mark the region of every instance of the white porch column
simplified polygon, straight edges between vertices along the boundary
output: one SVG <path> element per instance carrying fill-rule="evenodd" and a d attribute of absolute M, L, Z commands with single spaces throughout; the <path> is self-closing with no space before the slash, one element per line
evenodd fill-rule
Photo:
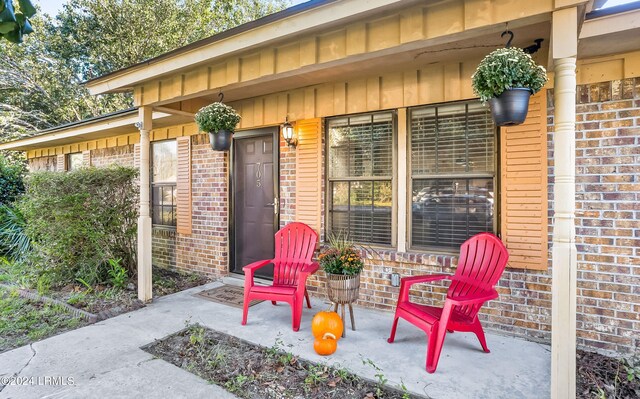
<path fill-rule="evenodd" d="M 570 8 L 553 12 L 552 39 L 555 79 L 554 86 L 554 172 L 555 176 L 552 253 L 552 348 L 551 371 L 551 397 L 555 399 L 568 399 L 576 397 L 576 291 L 577 259 L 575 241 L 575 156 L 576 87 L 577 23 L 577 8 Z"/>
<path fill-rule="evenodd" d="M 139 175 L 140 185 L 140 209 L 138 221 L 138 245 L 137 249 L 138 253 L 138 298 L 144 302 L 148 302 L 152 300 L 152 222 L 150 214 L 150 131 L 152 128 L 152 107 L 139 107 L 139 116 L 140 120 L 137 125 L 140 130 L 140 160 L 139 165 L 140 171 Z"/>

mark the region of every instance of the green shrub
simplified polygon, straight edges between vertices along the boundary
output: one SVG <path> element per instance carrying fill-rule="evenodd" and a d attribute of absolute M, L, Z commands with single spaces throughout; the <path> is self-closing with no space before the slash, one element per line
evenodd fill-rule
<path fill-rule="evenodd" d="M 120 167 L 105 168 L 84 168 L 66 173 L 52 172 L 35 172 L 26 179 L 26 191 L 18 205 L 27 220 L 26 233 L 31 240 L 33 248 L 27 260 L 35 273 L 51 275 L 53 285 L 62 285 L 81 280 L 91 284 L 108 281 L 109 259 L 121 259 L 122 265 L 131 275 L 135 269 L 135 258 L 137 223 L 137 186 L 134 182 L 137 176 L 136 169 Z"/>
<path fill-rule="evenodd" d="M 31 241 L 25 232 L 26 222 L 23 215 L 17 207 L 0 204 L 0 256 L 4 256 L 12 260 L 17 261 L 24 259 L 31 249 Z"/>
<path fill-rule="evenodd" d="M 529 88 L 533 94 L 537 93 L 543 87 L 547 81 L 546 71 L 544 67 L 536 64 L 532 57 L 519 48 L 510 47 L 495 50 L 489 54 L 481 61 L 472 77 L 472 86 L 474 91 L 480 98 L 483 102 L 500 95 L 504 90 L 515 88 Z"/>
<path fill-rule="evenodd" d="M 4 204 L 7 205 L 13 202 L 23 193 L 25 189 L 23 180 L 26 173 L 26 166 L 24 162 L 20 160 L 12 161 L 0 153 L 0 205 Z"/>
<path fill-rule="evenodd" d="M 112 286 L 120 289 L 124 288 L 127 281 L 128 275 L 127 271 L 121 264 L 121 259 L 108 259 L 109 267 L 108 272 L 109 276 L 109 280 Z"/>
<path fill-rule="evenodd" d="M 215 102 L 200 109 L 195 116 L 195 120 L 201 131 L 205 132 L 216 133 L 223 130 L 234 132 L 237 125 L 242 117 L 231 107 L 219 102 Z"/>

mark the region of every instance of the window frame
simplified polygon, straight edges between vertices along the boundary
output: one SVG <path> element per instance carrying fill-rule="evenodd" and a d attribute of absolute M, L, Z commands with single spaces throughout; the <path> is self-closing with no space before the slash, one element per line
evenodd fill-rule
<path fill-rule="evenodd" d="M 71 157 L 74 156 L 79 156 L 80 158 L 80 167 L 82 167 L 83 163 L 83 153 L 81 152 L 74 152 L 70 153 L 65 154 L 65 171 L 73 171 L 78 169 L 72 169 L 71 166 L 72 165 L 71 161 Z"/>
<path fill-rule="evenodd" d="M 150 160 L 149 164 L 150 190 L 150 206 L 152 225 L 153 228 L 158 228 L 172 230 L 177 230 L 177 199 L 172 201 L 172 205 L 169 207 L 173 208 L 173 224 L 167 224 L 157 223 L 154 219 L 154 189 L 160 187 L 172 187 L 172 191 L 177 194 L 177 169 L 176 172 L 176 180 L 173 182 L 154 182 L 153 178 L 154 158 L 153 154 L 154 152 L 154 144 L 157 144 L 167 142 L 174 142 L 176 149 L 176 169 L 177 167 L 177 159 L 178 155 L 177 146 L 177 141 L 174 139 L 170 139 L 166 140 L 162 140 L 152 141 L 150 144 Z M 164 205 L 159 205 L 163 208 L 170 206 Z"/>
<path fill-rule="evenodd" d="M 494 173 L 469 173 L 433 174 L 420 174 L 414 175 L 412 168 L 413 166 L 413 160 L 411 155 L 412 141 L 412 115 L 414 111 L 427 108 L 436 108 L 449 105 L 465 105 L 481 101 L 477 99 L 436 103 L 430 104 L 424 104 L 411 107 L 407 107 L 406 130 L 406 142 L 407 146 L 406 151 L 407 157 L 406 175 L 407 195 L 406 214 L 402 216 L 406 219 L 406 239 L 407 250 L 413 252 L 428 253 L 448 255 L 459 255 L 459 248 L 446 248 L 434 245 L 422 246 L 413 244 L 413 190 L 414 180 L 437 179 L 458 179 L 493 178 L 494 203 L 493 206 L 493 233 L 499 236 L 500 204 L 500 127 L 494 125 L 493 133 L 494 141 L 493 155 Z M 468 118 L 468 108 L 465 109 L 465 118 Z"/>
<path fill-rule="evenodd" d="M 373 243 L 356 241 L 356 243 L 365 245 L 374 248 L 379 248 L 388 250 L 397 248 L 397 236 L 398 200 L 397 188 L 398 170 L 398 115 L 397 108 L 377 111 L 338 115 L 331 116 L 324 119 L 323 149 L 324 173 L 323 183 L 324 194 L 323 198 L 324 202 L 324 239 L 326 243 L 328 235 L 331 231 L 332 187 L 331 182 L 343 182 L 362 181 L 366 182 L 383 181 L 390 181 L 392 192 L 391 219 L 391 242 L 388 244 Z M 392 165 L 391 179 L 376 176 L 362 177 L 350 177 L 331 178 L 330 173 L 330 140 L 329 136 L 330 132 L 329 123 L 332 119 L 347 118 L 362 116 L 372 116 L 377 114 L 391 114 L 392 132 L 392 157 L 391 161 Z"/>

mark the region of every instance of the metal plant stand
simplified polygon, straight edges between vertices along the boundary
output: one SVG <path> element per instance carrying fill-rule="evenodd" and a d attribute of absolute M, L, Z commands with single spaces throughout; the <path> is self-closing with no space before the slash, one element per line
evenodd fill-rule
<path fill-rule="evenodd" d="M 360 274 L 354 275 L 343 275 L 327 273 L 327 290 L 329 299 L 334 305 L 333 310 L 338 313 L 338 307 L 340 307 L 340 315 L 345 325 L 343 332 L 342 337 L 346 337 L 345 308 L 348 305 L 352 331 L 356 330 L 352 303 L 358 300 L 360 283 Z"/>

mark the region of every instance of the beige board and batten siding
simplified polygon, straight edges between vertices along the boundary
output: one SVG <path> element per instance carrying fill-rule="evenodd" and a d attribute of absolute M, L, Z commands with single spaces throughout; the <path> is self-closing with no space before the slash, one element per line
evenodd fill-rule
<path fill-rule="evenodd" d="M 410 8 L 355 22 L 339 28 L 310 34 L 264 48 L 252 49 L 212 61 L 212 65 L 198 66 L 184 72 L 177 72 L 171 76 L 153 79 L 134 87 L 134 101 L 136 105 L 148 105 L 171 102 L 193 97 L 208 91 L 216 91 L 230 85 L 238 86 L 254 80 L 294 71 L 304 68 L 311 69 L 349 63 L 354 56 L 361 57 L 403 46 L 412 42 L 424 42 L 421 48 L 457 39 L 457 34 L 474 35 L 469 31 L 513 20 L 515 15 L 520 19 L 539 16 L 540 21 L 546 19 L 545 13 L 552 12 L 554 5 L 552 0 L 545 0 L 525 2 L 514 0 L 458 0 L 433 4 L 421 4 Z"/>

